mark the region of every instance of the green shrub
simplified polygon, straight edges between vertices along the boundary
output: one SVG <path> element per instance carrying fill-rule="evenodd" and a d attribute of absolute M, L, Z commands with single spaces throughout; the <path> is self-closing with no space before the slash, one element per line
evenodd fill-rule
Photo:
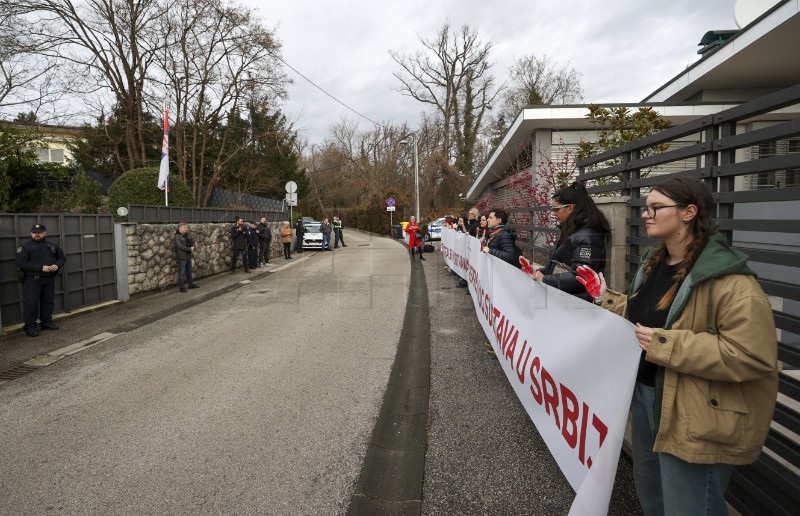
<path fill-rule="evenodd" d="M 165 193 L 157 187 L 159 169 L 155 167 L 132 169 L 121 175 L 112 185 L 109 190 L 109 210 L 118 221 L 119 217 L 116 214 L 117 208 L 131 204 L 137 204 L 155 206 L 163 206 Z M 168 196 L 169 206 L 192 207 L 196 206 L 195 200 L 190 189 L 177 175 L 169 174 L 170 191 Z"/>

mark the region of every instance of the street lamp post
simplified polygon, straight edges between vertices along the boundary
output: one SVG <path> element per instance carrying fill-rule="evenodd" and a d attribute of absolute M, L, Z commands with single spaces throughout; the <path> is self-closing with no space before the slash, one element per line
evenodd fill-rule
<path fill-rule="evenodd" d="M 412 132 L 405 137 L 399 143 L 404 145 L 408 144 L 407 138 L 411 138 L 413 146 L 414 156 L 414 178 L 415 200 L 415 209 L 416 219 L 419 223 L 420 218 L 419 199 L 419 169 L 418 146 L 416 134 Z"/>

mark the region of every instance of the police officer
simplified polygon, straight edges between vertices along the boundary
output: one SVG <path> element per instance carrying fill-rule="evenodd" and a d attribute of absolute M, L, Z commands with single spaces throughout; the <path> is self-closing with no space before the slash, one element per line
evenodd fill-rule
<path fill-rule="evenodd" d="M 32 337 L 38 336 L 37 321 L 38 316 L 42 330 L 58 330 L 59 326 L 53 322 L 52 315 L 54 308 L 55 276 L 61 271 L 66 261 L 66 257 L 62 249 L 55 243 L 46 241 L 46 227 L 41 224 L 34 224 L 31 229 L 31 239 L 22 244 L 17 250 L 16 261 L 17 268 L 24 274 L 23 287 L 23 311 L 24 329 L 27 336 Z"/>
<path fill-rule="evenodd" d="M 260 267 L 258 257 L 260 241 L 257 224 L 256 222 L 250 222 L 250 227 L 248 235 L 248 248 L 247 252 L 248 264 L 251 269 Z"/>

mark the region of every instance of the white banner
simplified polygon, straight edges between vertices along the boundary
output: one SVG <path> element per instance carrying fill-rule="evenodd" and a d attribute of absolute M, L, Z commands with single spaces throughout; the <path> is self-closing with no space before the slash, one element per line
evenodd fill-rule
<path fill-rule="evenodd" d="M 628 321 L 592 304 L 531 279 L 520 270 L 501 260 L 481 252 L 478 239 L 443 228 L 441 249 L 447 265 L 460 276 L 467 279 L 479 320 L 510 383 L 576 494 L 570 514 L 598 515 L 607 513 L 623 439 L 641 350 L 634 336 L 634 326 Z"/>

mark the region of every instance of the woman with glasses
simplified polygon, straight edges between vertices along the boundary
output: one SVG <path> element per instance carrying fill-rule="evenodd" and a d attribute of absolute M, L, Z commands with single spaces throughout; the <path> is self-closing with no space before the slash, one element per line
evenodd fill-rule
<path fill-rule="evenodd" d="M 747 266 L 747 256 L 729 247 L 723 236 L 714 233 L 711 219 L 714 205 L 709 191 L 701 181 L 689 178 L 671 178 L 652 188 L 642 213 L 648 237 L 661 241 L 645 252 L 627 295 L 606 291 L 602 276 L 585 267 L 579 268 L 580 280 L 598 303 L 636 324 L 635 334 L 642 352 L 631 406 L 633 462 L 636 491 L 645 515 L 728 514 L 724 494 L 734 465 L 748 464 L 757 460 L 770 427 L 778 387 L 777 340 L 771 307 L 753 272 Z"/>
<path fill-rule="evenodd" d="M 588 301 L 592 301 L 591 297 L 577 280 L 576 268 L 580 265 L 586 265 L 599 272 L 604 270 L 606 258 L 606 243 L 610 233 L 610 226 L 605 216 L 597 207 L 582 184 L 574 181 L 570 186 L 559 190 L 553 195 L 551 209 L 558 222 L 560 234 L 546 266 L 531 274 L 532 278 Z"/>

